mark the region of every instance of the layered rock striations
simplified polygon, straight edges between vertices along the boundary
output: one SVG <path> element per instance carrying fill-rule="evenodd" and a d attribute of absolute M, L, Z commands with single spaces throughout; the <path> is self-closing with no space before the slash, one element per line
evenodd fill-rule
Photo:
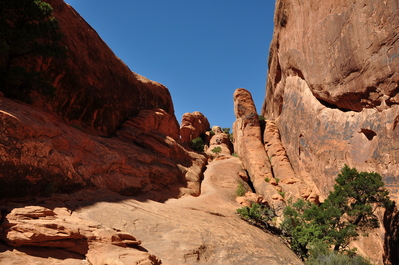
<path fill-rule="evenodd" d="M 318 203 L 318 189 L 311 183 L 297 178 L 280 140 L 279 132 L 274 121 L 267 120 L 263 129 L 250 92 L 241 88 L 235 91 L 234 96 L 234 105 L 236 120 L 233 125 L 234 141 L 234 150 L 240 157 L 254 187 L 254 191 L 264 199 L 268 204 L 274 208 L 278 215 L 281 215 L 287 201 L 301 198 L 310 201 L 314 203 Z"/>
<path fill-rule="evenodd" d="M 399 46 L 397 30 L 399 25 L 398 10 L 398 2 L 393 0 L 383 1 L 328 1 L 318 2 L 283 0 L 277 0 L 276 5 L 274 36 L 270 47 L 268 79 L 266 97 L 261 114 L 275 123 L 281 137 L 281 141 L 296 177 L 308 183 L 314 183 L 322 198 L 326 197 L 333 186 L 335 178 L 345 163 L 362 171 L 374 171 L 381 174 L 393 200 L 398 202 L 399 164 L 399 148 L 397 144 L 399 133 L 397 126 L 399 118 L 398 94 L 399 90 Z M 392 239 L 387 245 L 393 246 L 396 236 L 385 235 L 383 229 L 375 233 L 374 241 L 377 248 L 365 248 L 367 244 L 359 243 L 365 254 L 373 257 L 375 261 L 382 263 L 382 248 L 384 237 Z M 396 251 L 388 250 L 384 262 L 388 264 L 396 258 L 391 255 Z M 390 219 L 398 219 L 392 215 Z"/>
<path fill-rule="evenodd" d="M 182 147 L 173 137 L 178 137 L 174 134 L 168 134 L 170 121 L 176 119 L 161 109 L 150 110 L 144 110 L 137 116 L 126 121 L 117 132 L 115 137 L 108 138 L 90 135 L 83 132 L 80 128 L 67 125 L 54 116 L 28 105 L 15 102 L 3 97 L 0 101 L 0 162 L 1 170 L 0 181 L 1 197 L 21 197 L 29 195 L 50 195 L 55 192 L 69 192 L 86 187 L 96 187 L 105 188 L 126 195 L 137 195 L 153 191 L 162 191 L 166 197 L 176 197 L 186 194 L 198 195 L 201 175 L 206 163 L 206 158 Z M 164 192 L 175 185 L 177 189 L 172 193 Z"/>

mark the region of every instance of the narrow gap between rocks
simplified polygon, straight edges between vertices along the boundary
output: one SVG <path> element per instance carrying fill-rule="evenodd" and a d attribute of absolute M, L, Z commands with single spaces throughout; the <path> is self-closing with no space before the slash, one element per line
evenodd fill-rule
<path fill-rule="evenodd" d="M 248 177 L 248 179 L 247 183 L 251 189 L 252 192 L 255 193 L 256 193 L 256 191 L 251 180 L 251 178 L 247 170 L 246 169 L 246 173 Z"/>

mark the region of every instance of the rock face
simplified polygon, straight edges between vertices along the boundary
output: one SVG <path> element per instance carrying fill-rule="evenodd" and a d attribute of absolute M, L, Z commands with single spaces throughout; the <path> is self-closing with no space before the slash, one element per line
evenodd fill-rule
<path fill-rule="evenodd" d="M 68 48 L 68 58 L 64 61 L 54 60 L 49 64 L 38 66 L 55 79 L 54 84 L 57 89 L 56 96 L 50 103 L 42 103 L 43 106 L 53 110 L 71 124 L 82 127 L 89 131 L 105 136 L 111 136 L 121 124 L 130 117 L 137 115 L 142 109 L 164 109 L 169 115 L 174 116 L 174 109 L 169 90 L 162 85 L 132 72 L 109 48 L 90 25 L 70 6 L 62 0 L 46 0 L 53 8 L 53 15 L 58 21 L 62 32 L 65 36 L 63 42 Z M 172 122 L 178 126 L 177 120 Z"/>
<path fill-rule="evenodd" d="M 278 215 L 281 215 L 286 201 L 301 198 L 318 204 L 318 192 L 312 183 L 297 178 L 292 168 L 283 146 L 280 140 L 280 136 L 276 124 L 272 121 L 266 121 L 265 130 L 262 130 L 257 112 L 251 95 L 247 90 L 240 88 L 235 91 L 234 98 L 236 120 L 233 125 L 234 139 L 234 150 L 240 157 L 246 170 L 247 170 L 256 193 L 260 195 L 274 208 Z"/>
<path fill-rule="evenodd" d="M 188 143 L 192 140 L 200 136 L 210 129 L 210 125 L 209 122 L 205 116 L 200 112 L 196 111 L 197 112 L 183 114 L 180 130 L 181 139 L 184 143 Z"/>
<path fill-rule="evenodd" d="M 203 156 L 186 150 L 174 139 L 178 136 L 170 132 L 169 126 L 174 118 L 161 109 L 143 110 L 134 118 L 127 120 L 117 132 L 115 137 L 107 138 L 89 135 L 76 128 L 67 125 L 55 117 L 31 106 L 15 102 L 6 98 L 0 98 L 0 150 L 1 164 L 0 187 L 2 197 L 20 197 L 28 195 L 49 195 L 55 192 L 70 192 L 79 188 L 88 187 L 102 187 L 126 195 L 137 195 L 152 191 L 164 191 L 173 187 L 177 189 L 172 193 L 165 193 L 166 197 L 176 197 L 186 194 L 198 195 L 201 175 L 207 159 Z"/>
<path fill-rule="evenodd" d="M 281 134 L 281 138 L 295 172 L 303 178 L 312 178 L 319 188 L 322 196 L 326 196 L 333 184 L 333 179 L 345 163 L 362 171 L 375 171 L 383 175 L 384 179 L 394 198 L 396 198 L 398 179 L 398 161 L 399 149 L 395 143 L 398 138 L 397 122 L 399 115 L 399 108 L 397 104 L 399 77 L 397 73 L 399 65 L 397 28 L 399 24 L 397 1 L 374 2 L 332 1 L 320 3 L 301 1 L 280 0 L 276 2 L 275 30 L 270 50 L 267 95 L 262 112 L 266 118 L 275 120 Z"/>
<path fill-rule="evenodd" d="M 55 98 L 49 101 L 40 100 L 40 95 L 36 95 L 33 106 L 14 102 L 4 97 L 0 98 L 0 191 L 0 197 L 20 197 L 28 195 L 47 195 L 57 192 L 69 192 L 85 187 L 94 187 L 105 188 L 126 195 L 138 195 L 143 193 L 173 190 L 173 194 L 165 194 L 164 198 L 177 197 L 186 194 L 199 195 L 202 172 L 206 162 L 206 157 L 188 151 L 180 145 L 179 125 L 174 115 L 173 106 L 169 92 L 164 86 L 133 73 L 108 47 L 91 27 L 68 5 L 61 0 L 48 0 L 54 9 L 53 14 L 59 22 L 64 38 L 63 42 L 68 48 L 68 59 L 55 59 L 47 63 L 40 62 L 35 66 L 54 78 L 54 85 L 57 89 Z"/>
<path fill-rule="evenodd" d="M 234 92 L 234 111 L 236 118 L 236 120 L 233 125 L 234 141 L 234 149 L 241 159 L 242 159 L 244 167 L 247 171 L 250 177 L 256 192 L 264 197 L 278 212 L 285 205 L 282 203 L 283 199 L 276 188 L 277 182 L 273 176 L 270 161 L 266 153 L 262 142 L 261 129 L 258 116 L 251 94 L 247 90 L 240 88 Z"/>
<path fill-rule="evenodd" d="M 270 51 L 266 99 L 261 114 L 276 124 L 281 136 L 281 141 L 296 177 L 302 180 L 315 185 L 322 198 L 327 196 L 334 183 L 334 179 L 345 163 L 362 171 L 374 171 L 381 174 L 391 194 L 391 198 L 398 202 L 399 164 L 399 148 L 397 144 L 399 133 L 397 126 L 399 118 L 398 94 L 399 90 L 399 58 L 398 54 L 399 46 L 397 30 L 399 25 L 398 10 L 398 2 L 393 0 L 379 2 L 368 0 L 359 2 L 347 1 L 330 1 L 318 2 L 283 0 L 278 0 L 276 4 L 275 29 Z M 379 232 L 378 241 L 383 242 L 384 234 Z M 382 257 L 375 257 L 382 264 Z"/>

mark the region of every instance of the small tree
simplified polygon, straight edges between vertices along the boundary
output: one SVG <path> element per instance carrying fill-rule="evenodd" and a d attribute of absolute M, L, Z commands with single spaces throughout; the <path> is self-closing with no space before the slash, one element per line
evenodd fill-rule
<path fill-rule="evenodd" d="M 281 226 L 283 230 L 290 238 L 291 246 L 296 253 L 304 259 L 309 255 L 309 250 L 317 246 L 323 246 L 326 248 L 331 245 L 335 251 L 340 251 L 347 250 L 348 243 L 359 236 L 358 231 L 365 228 L 375 228 L 379 226 L 378 220 L 374 213 L 378 207 L 389 207 L 392 203 L 389 198 L 381 176 L 373 172 L 359 172 L 354 168 L 349 168 L 346 164 L 338 176 L 333 190 L 321 206 L 311 204 L 302 200 L 299 200 L 291 206 L 287 206 L 284 212 L 284 221 Z"/>
<path fill-rule="evenodd" d="M 16 98 L 27 100 L 27 96 L 32 89 L 41 90 L 51 95 L 55 89 L 51 85 L 49 81 L 45 79 L 35 66 L 27 68 L 27 65 L 34 65 L 39 59 L 46 60 L 55 57 L 66 55 L 66 47 L 60 45 L 59 42 L 62 38 L 57 21 L 52 16 L 52 6 L 39 0 L 0 0 L 0 89 L 6 96 Z"/>
<path fill-rule="evenodd" d="M 221 129 L 224 133 L 229 135 L 230 131 L 230 128 L 221 128 Z"/>
<path fill-rule="evenodd" d="M 218 147 L 213 148 L 211 151 L 216 154 L 217 157 L 220 153 L 221 153 L 222 149 L 220 146 L 216 146 Z"/>
<path fill-rule="evenodd" d="M 203 152 L 204 150 L 204 142 L 202 138 L 200 137 L 196 137 L 198 138 L 193 139 L 190 143 L 191 148 L 196 151 L 199 152 Z"/>

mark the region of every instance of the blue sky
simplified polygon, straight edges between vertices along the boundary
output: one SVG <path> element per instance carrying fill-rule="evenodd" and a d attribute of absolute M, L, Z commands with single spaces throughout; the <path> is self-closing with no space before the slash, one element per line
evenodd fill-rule
<path fill-rule="evenodd" d="M 182 115 L 187 112 L 200 111 L 206 116 L 212 126 L 231 127 L 235 119 L 234 115 L 233 94 L 236 88 L 245 88 L 251 92 L 259 113 L 265 96 L 265 90 L 268 53 L 273 31 L 274 0 L 252 0 L 248 1 L 236 0 L 130 0 L 107 1 L 103 0 L 64 0 L 69 4 L 93 27 L 118 57 L 126 63 L 132 71 L 165 85 L 171 92 L 177 119 L 180 124 Z"/>

